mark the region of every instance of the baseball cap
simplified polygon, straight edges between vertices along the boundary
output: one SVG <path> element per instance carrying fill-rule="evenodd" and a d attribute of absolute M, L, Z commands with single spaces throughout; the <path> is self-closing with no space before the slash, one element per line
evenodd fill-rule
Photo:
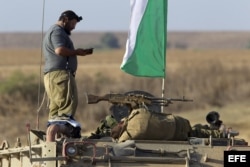
<path fill-rule="evenodd" d="M 64 16 L 69 18 L 69 20 L 74 19 L 76 19 L 78 23 L 79 22 L 82 20 L 82 16 L 78 16 L 76 13 L 71 10 L 67 10 L 63 12 L 60 17 Z"/>

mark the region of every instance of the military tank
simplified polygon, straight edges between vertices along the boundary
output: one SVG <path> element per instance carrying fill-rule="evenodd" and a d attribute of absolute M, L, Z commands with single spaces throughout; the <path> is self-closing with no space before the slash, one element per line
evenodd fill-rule
<path fill-rule="evenodd" d="M 224 155 L 229 152 L 236 151 L 250 151 L 250 147 L 248 146 L 248 142 L 243 139 L 237 138 L 238 133 L 228 133 L 226 137 L 220 138 L 214 138 L 211 136 L 205 138 L 197 137 L 190 137 L 186 140 L 149 140 L 137 139 L 127 140 L 123 142 L 119 142 L 110 136 L 106 136 L 96 139 L 90 138 L 87 136 L 82 136 L 77 138 L 66 136 L 57 137 L 54 141 L 50 142 L 46 141 L 46 131 L 35 130 L 27 126 L 27 138 L 28 144 L 24 146 L 18 137 L 15 144 L 11 147 L 7 140 L 3 141 L 0 147 L 0 167 L 78 167 L 101 166 L 115 167 L 126 166 L 149 166 L 156 167 L 161 166 L 168 167 L 217 167 L 224 166 Z M 145 104 L 150 108 L 161 112 L 159 103 L 163 102 L 166 106 L 172 103 L 172 101 L 190 101 L 184 98 L 178 99 L 167 99 L 155 98 L 146 92 L 135 91 L 131 97 L 131 92 L 114 96 L 107 95 L 102 97 L 88 96 L 90 101 L 87 102 L 91 104 L 90 97 L 95 98 L 96 102 L 104 100 L 109 102 L 113 100 L 114 104 L 112 107 L 113 114 L 116 110 L 120 110 L 116 116 L 119 120 L 129 114 L 126 108 L 117 106 L 118 102 L 134 103 L 136 101 Z M 207 116 L 207 120 L 212 122 L 218 119 L 218 115 L 210 112 Z M 73 122 L 66 121 L 72 128 L 76 128 L 80 126 Z M 160 129 L 163 133 L 168 131 L 168 129 Z M 133 96 L 138 94 L 141 96 Z"/>

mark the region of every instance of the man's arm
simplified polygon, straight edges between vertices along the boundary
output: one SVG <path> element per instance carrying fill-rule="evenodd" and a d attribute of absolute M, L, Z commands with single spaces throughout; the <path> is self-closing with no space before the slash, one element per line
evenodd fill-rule
<path fill-rule="evenodd" d="M 66 47 L 62 47 L 64 46 L 60 47 L 59 47 L 55 49 L 55 53 L 58 55 L 63 56 L 73 56 L 77 55 L 81 56 L 85 56 L 93 53 L 93 49 L 92 48 L 90 49 L 84 49 L 80 48 L 73 50 Z"/>

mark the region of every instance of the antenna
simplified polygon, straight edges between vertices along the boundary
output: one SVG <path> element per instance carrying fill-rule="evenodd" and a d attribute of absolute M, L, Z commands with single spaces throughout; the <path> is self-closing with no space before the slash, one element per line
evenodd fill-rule
<path fill-rule="evenodd" d="M 41 109 L 41 107 L 43 104 L 45 97 L 45 92 L 44 95 L 41 105 L 40 103 L 41 87 L 41 81 L 42 61 L 43 50 L 42 49 L 43 38 L 44 30 L 44 25 L 45 9 L 45 0 L 43 0 L 42 11 L 42 20 L 41 35 L 41 40 L 40 61 L 39 79 L 38 94 L 38 101 L 37 105 L 38 103 L 37 116 L 36 128 L 38 131 L 39 127 L 39 113 Z"/>

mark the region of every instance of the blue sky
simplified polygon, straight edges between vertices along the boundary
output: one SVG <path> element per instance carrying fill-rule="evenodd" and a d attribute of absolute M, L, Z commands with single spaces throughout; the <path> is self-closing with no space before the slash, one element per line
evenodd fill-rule
<path fill-rule="evenodd" d="M 129 26 L 130 9 L 129 0 L 66 0 L 45 0 L 45 9 L 44 22 L 42 21 L 43 11 L 43 0 L 1 0 L 0 15 L 1 22 L 0 25 L 0 32 L 27 32 L 31 31 L 33 32 L 42 31 L 43 26 L 45 31 L 50 25 L 56 22 L 61 12 L 68 9 L 74 10 L 79 15 L 83 16 L 84 21 L 79 23 L 77 26 L 76 31 L 127 31 Z M 168 30 L 171 31 L 245 31 L 250 31 L 250 0 L 168 0 Z"/>

